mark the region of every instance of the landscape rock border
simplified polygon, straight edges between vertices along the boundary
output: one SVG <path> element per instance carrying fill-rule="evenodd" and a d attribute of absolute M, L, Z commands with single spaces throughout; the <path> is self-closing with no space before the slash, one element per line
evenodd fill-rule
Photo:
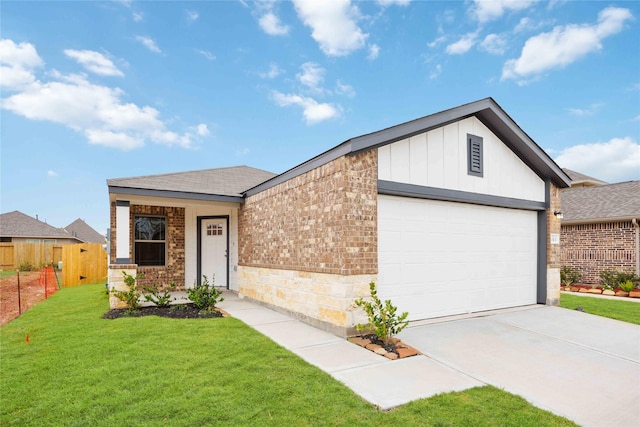
<path fill-rule="evenodd" d="M 401 359 L 422 354 L 416 349 L 404 343 L 399 339 L 395 338 L 391 338 L 390 342 L 387 346 L 373 334 L 358 336 L 348 338 L 348 341 L 391 360 Z"/>

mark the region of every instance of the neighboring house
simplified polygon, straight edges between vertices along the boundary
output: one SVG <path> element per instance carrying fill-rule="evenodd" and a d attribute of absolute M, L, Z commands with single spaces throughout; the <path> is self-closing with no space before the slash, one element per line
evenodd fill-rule
<path fill-rule="evenodd" d="M 640 181 L 630 181 L 621 183 L 584 187 L 566 189 L 562 191 L 562 209 L 563 217 L 561 229 L 561 240 L 562 244 L 561 259 L 562 265 L 578 269 L 583 275 L 582 283 L 598 285 L 600 272 L 606 269 L 621 269 L 627 271 L 633 271 L 640 276 Z"/>
<path fill-rule="evenodd" d="M 64 228 L 69 234 L 80 239 L 83 243 L 95 243 L 106 244 L 106 237 L 98 232 L 90 226 L 82 219 L 79 218 Z"/>
<path fill-rule="evenodd" d="M 109 283 L 122 289 L 122 271 L 145 274 L 142 283 L 175 283 L 181 288 L 190 287 L 204 275 L 215 278 L 216 284 L 340 335 L 353 334 L 355 324 L 363 320 L 352 301 L 369 293 L 368 282 L 377 282 L 380 298 L 389 299 L 414 320 L 530 304 L 557 304 L 559 296 L 560 249 L 549 237 L 560 233 L 560 221 L 553 214 L 560 209 L 560 190 L 570 185 L 570 178 L 490 97 L 359 137 L 353 138 L 279 175 L 244 166 L 143 177 L 108 180 L 111 214 L 111 251 Z"/>
<path fill-rule="evenodd" d="M 607 183 L 598 179 L 582 174 L 566 168 L 561 169 L 570 177 L 571 181 L 571 188 L 577 188 L 605 185 L 609 183 Z"/>
<path fill-rule="evenodd" d="M 18 211 L 6 213 L 0 215 L 0 242 L 19 242 L 36 243 L 59 244 L 65 244 L 82 243 L 81 239 L 68 233 L 63 229 L 59 229 L 37 219 Z"/>

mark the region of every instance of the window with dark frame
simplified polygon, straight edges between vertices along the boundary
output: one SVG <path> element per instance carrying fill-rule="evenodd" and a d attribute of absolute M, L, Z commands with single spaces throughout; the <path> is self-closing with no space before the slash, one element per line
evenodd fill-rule
<path fill-rule="evenodd" d="M 166 254 L 166 218 L 157 216 L 135 216 L 134 221 L 134 260 L 137 265 L 142 266 L 164 266 Z"/>
<path fill-rule="evenodd" d="M 475 135 L 467 134 L 468 150 L 468 174 L 474 176 L 483 177 L 483 138 Z"/>

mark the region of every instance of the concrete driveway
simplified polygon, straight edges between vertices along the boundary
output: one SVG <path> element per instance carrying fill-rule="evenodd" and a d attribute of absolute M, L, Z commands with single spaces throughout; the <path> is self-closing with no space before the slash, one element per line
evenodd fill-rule
<path fill-rule="evenodd" d="M 534 405 L 566 417 L 583 426 L 640 426 L 640 326 L 556 307 L 536 306 L 527 309 L 481 317 L 415 326 L 406 329 L 399 335 L 403 340 L 439 362 L 484 383 L 492 385 L 523 397 Z"/>

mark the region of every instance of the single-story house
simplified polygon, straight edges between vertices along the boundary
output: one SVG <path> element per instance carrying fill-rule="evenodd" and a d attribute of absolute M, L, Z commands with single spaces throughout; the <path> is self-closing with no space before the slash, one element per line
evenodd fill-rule
<path fill-rule="evenodd" d="M 50 244 L 71 244 L 84 242 L 80 238 L 69 233 L 63 229 L 57 228 L 37 219 L 18 211 L 6 213 L 0 215 L 0 242 L 6 243 L 11 242 L 39 243 Z"/>
<path fill-rule="evenodd" d="M 380 297 L 391 301 L 414 320 L 533 304 L 558 304 L 560 255 L 559 243 L 560 221 L 554 214 L 560 210 L 560 189 L 570 186 L 570 178 L 513 120 L 491 97 L 348 140 L 279 175 L 244 166 L 152 176 L 108 180 L 111 214 L 110 286 L 122 287 L 122 271 L 145 274 L 143 281 L 161 283 L 175 282 L 179 287 L 190 287 L 204 275 L 215 278 L 215 284 L 337 334 L 349 335 L 364 317 L 352 304 L 356 298 L 369 295 L 368 283 L 377 282 Z"/>
<path fill-rule="evenodd" d="M 599 284 L 599 272 L 606 270 L 618 270 L 634 272 L 640 276 L 640 181 L 630 181 L 621 183 L 598 185 L 564 189 L 562 193 L 561 252 L 561 264 L 578 270 L 583 274 L 582 282 L 586 284 Z"/>

